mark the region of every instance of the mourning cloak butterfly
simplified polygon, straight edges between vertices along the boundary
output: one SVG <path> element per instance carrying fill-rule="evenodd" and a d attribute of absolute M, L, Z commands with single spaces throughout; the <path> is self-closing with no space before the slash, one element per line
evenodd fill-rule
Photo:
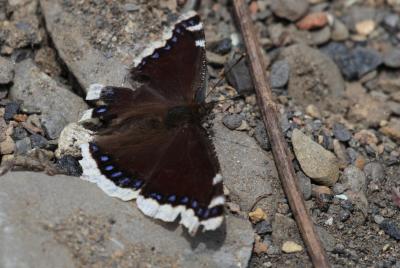
<path fill-rule="evenodd" d="M 222 177 L 219 173 L 219 165 L 211 142 L 206 132 L 201 126 L 199 109 L 203 101 L 206 77 L 205 43 L 203 26 L 198 15 L 194 11 L 181 16 L 173 28 L 168 30 L 162 41 L 145 50 L 135 63 L 131 73 L 133 79 L 141 82 L 141 86 L 135 90 L 96 84 L 91 85 L 85 100 L 96 101 L 96 108 L 86 111 L 81 120 L 96 118 L 102 122 L 102 126 L 96 131 L 89 143 L 81 145 L 82 155 L 81 165 L 83 169 L 82 178 L 95 183 L 107 194 L 125 200 L 136 199 L 137 206 L 145 215 L 168 222 L 175 221 L 180 215 L 180 223 L 186 227 L 191 234 L 195 234 L 200 226 L 205 230 L 213 230 L 219 227 L 223 221 L 223 207 L 225 200 L 223 193 Z"/>

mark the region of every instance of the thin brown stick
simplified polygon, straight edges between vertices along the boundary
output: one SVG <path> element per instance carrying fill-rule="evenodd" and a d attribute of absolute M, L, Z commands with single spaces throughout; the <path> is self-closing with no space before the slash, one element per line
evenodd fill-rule
<path fill-rule="evenodd" d="M 234 9 L 246 47 L 250 65 L 250 69 L 254 85 L 256 90 L 258 102 L 272 147 L 272 150 L 279 176 L 301 234 L 306 245 L 314 267 L 330 267 L 327 256 L 307 210 L 305 204 L 302 194 L 299 189 L 296 176 L 288 152 L 288 146 L 285 140 L 278 121 L 278 114 L 276 106 L 272 98 L 272 92 L 269 85 L 266 70 L 260 48 L 259 41 L 255 32 L 249 13 L 248 8 L 243 0 L 234 0 Z"/>

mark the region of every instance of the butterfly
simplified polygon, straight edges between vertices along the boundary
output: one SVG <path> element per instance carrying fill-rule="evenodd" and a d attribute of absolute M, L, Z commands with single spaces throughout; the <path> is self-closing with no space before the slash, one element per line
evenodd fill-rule
<path fill-rule="evenodd" d="M 223 208 L 225 201 L 223 190 L 222 177 L 219 173 L 220 167 L 211 141 L 206 131 L 201 125 L 201 108 L 204 103 L 207 73 L 204 29 L 199 16 L 193 11 L 180 16 L 175 25 L 164 33 L 163 40 L 144 50 L 130 71 L 131 78 L 141 84 L 134 89 L 93 84 L 88 89 L 86 100 L 94 102 L 96 107 L 85 112 L 81 120 L 97 119 L 102 123 L 95 131 L 88 143 L 81 145 L 82 158 L 79 162 L 83 169 L 82 178 L 95 183 L 108 195 L 125 200 L 136 199 L 137 207 L 147 216 L 171 223 L 180 217 L 180 223 L 188 229 L 189 233 L 195 234 L 201 225 L 203 230 L 216 230 L 223 223 Z"/>

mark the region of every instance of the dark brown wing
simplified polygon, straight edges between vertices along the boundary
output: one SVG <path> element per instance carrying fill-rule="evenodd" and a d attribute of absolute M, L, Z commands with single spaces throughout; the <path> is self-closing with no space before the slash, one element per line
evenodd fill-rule
<path fill-rule="evenodd" d="M 154 50 L 150 49 L 144 51 L 141 61 L 132 69 L 132 76 L 134 80 L 138 80 L 147 83 L 149 87 L 155 89 L 169 100 L 173 100 L 179 103 L 192 103 L 197 92 L 202 92 L 206 76 L 205 39 L 202 24 L 198 15 L 193 12 L 181 17 L 181 18 L 172 30 L 172 34 L 165 42 L 162 46 Z"/>

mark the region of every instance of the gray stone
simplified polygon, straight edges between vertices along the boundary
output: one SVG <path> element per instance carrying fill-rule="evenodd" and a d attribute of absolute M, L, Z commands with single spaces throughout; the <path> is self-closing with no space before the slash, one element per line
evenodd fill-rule
<path fill-rule="evenodd" d="M 220 115 L 213 122 L 213 141 L 220 164 L 225 186 L 229 189 L 231 200 L 239 205 L 243 211 L 249 210 L 252 206 L 256 197 L 267 194 L 273 194 L 271 183 L 274 181 L 279 183 L 277 172 L 273 159 L 272 154 L 261 149 L 254 139 L 245 133 L 237 131 L 231 131 L 222 125 Z"/>
<path fill-rule="evenodd" d="M 341 182 L 354 192 L 356 192 L 365 191 L 367 187 L 366 181 L 366 177 L 364 172 L 355 166 L 350 166 L 346 167 L 343 172 L 341 179 Z"/>
<path fill-rule="evenodd" d="M 15 142 L 16 148 L 16 153 L 22 155 L 20 154 L 25 154 L 30 150 L 32 149 L 30 137 L 26 137 L 22 139 Z"/>
<path fill-rule="evenodd" d="M 13 129 L 12 137 L 14 140 L 14 141 L 23 139 L 24 138 L 28 136 L 28 135 L 27 131 L 22 127 L 18 126 Z"/>
<path fill-rule="evenodd" d="M 310 178 L 306 176 L 303 172 L 300 171 L 296 173 L 298 180 L 300 188 L 303 194 L 303 196 L 305 200 L 309 200 L 311 198 L 312 194 L 312 187 Z"/>
<path fill-rule="evenodd" d="M 291 70 L 297 70 L 290 73 L 288 88 L 288 92 L 295 102 L 305 107 L 311 104 L 316 105 L 320 110 L 333 109 L 338 109 L 338 103 L 342 100 L 345 86 L 344 82 L 339 70 L 335 64 L 330 58 L 323 54 L 318 50 L 305 45 L 300 44 L 290 46 L 284 49 L 281 54 L 281 57 L 287 59 Z"/>
<path fill-rule="evenodd" d="M 219 40 L 209 44 L 207 47 L 207 49 L 209 49 L 213 52 L 220 55 L 224 55 L 230 52 L 232 48 L 232 42 L 231 38 L 225 38 L 220 40 Z"/>
<path fill-rule="evenodd" d="M 247 94 L 253 92 L 254 90 L 253 84 L 251 78 L 250 73 L 245 60 L 242 60 L 238 62 L 235 60 L 231 60 L 233 61 L 228 62 L 225 67 L 225 75 L 227 80 L 230 85 L 234 87 L 238 94 Z"/>
<path fill-rule="evenodd" d="M 383 59 L 384 64 L 388 67 L 395 68 L 400 68 L 400 50 L 399 48 L 395 48 L 388 51 L 384 54 Z"/>
<path fill-rule="evenodd" d="M 387 234 L 391 237 L 399 241 L 400 239 L 400 227 L 396 222 L 391 220 L 385 219 L 379 225 L 380 228 Z"/>
<path fill-rule="evenodd" d="M 251 254 L 254 234 L 248 221 L 231 215 L 226 216 L 226 223 L 220 230 L 199 234 L 195 237 L 191 237 L 180 227 L 174 223 L 164 224 L 146 217 L 138 210 L 132 202 L 124 202 L 107 196 L 94 185 L 77 178 L 59 175 L 50 177 L 44 174 L 23 172 L 13 172 L 2 176 L 0 180 L 0 238 L 0 267 L 78 267 L 90 264 L 100 267 L 120 266 L 124 263 L 157 267 L 171 266 L 184 267 L 246 267 Z M 119 258 L 113 258 L 116 253 Z"/>
<path fill-rule="evenodd" d="M 241 126 L 242 122 L 244 119 L 245 118 L 241 115 L 237 114 L 227 114 L 229 115 L 225 115 L 222 120 L 223 124 L 228 128 L 232 130 L 236 129 Z"/>
<path fill-rule="evenodd" d="M 377 162 L 371 162 L 365 165 L 363 170 L 368 180 L 380 181 L 384 179 L 385 177 L 385 172 L 384 168 L 382 164 Z"/>
<path fill-rule="evenodd" d="M 263 122 L 261 121 L 257 121 L 257 124 L 255 128 L 254 136 L 261 148 L 267 151 L 271 150 L 271 145 L 269 141 L 265 127 Z"/>
<path fill-rule="evenodd" d="M 394 30 L 399 26 L 400 16 L 397 14 L 393 13 L 385 16 L 383 22 L 386 27 L 393 31 Z"/>
<path fill-rule="evenodd" d="M 343 41 L 348 39 L 349 37 L 349 32 L 345 24 L 343 24 L 340 20 L 336 18 L 334 21 L 332 30 L 331 35 L 332 40 L 337 41 Z"/>
<path fill-rule="evenodd" d="M 40 107 L 42 112 L 41 119 L 41 123 L 46 132 L 47 136 L 51 139 L 57 138 L 62 130 L 69 122 L 73 122 L 78 120 L 82 112 L 88 108 L 87 104 L 78 96 L 59 84 L 46 74 L 41 72 L 37 66 L 29 59 L 17 64 L 15 69 L 16 75 L 13 86 L 10 91 L 10 97 L 14 100 L 22 100 L 25 104 Z"/>
<path fill-rule="evenodd" d="M 322 51 L 330 56 L 335 62 L 338 66 L 344 77 L 348 80 L 353 80 L 361 78 L 364 75 L 370 72 L 375 70 L 382 62 L 382 58 L 380 54 L 374 50 L 369 48 L 359 47 L 359 46 L 353 49 L 348 49 L 344 44 L 332 42 L 322 48 Z"/>
<path fill-rule="evenodd" d="M 272 89 L 273 88 L 279 88 L 284 87 L 287 83 L 289 78 L 290 68 L 289 64 L 287 60 L 281 60 L 274 62 L 274 63 L 271 68 L 270 81 Z"/>
<path fill-rule="evenodd" d="M 298 129 L 294 129 L 292 135 L 292 141 L 293 147 L 296 157 L 299 162 L 302 169 L 304 173 L 308 176 L 314 181 L 327 186 L 331 186 L 335 184 L 338 178 L 339 174 L 339 168 L 338 161 L 334 154 L 327 150 L 307 136 Z"/>
<path fill-rule="evenodd" d="M 329 26 L 325 26 L 324 28 L 310 32 L 313 46 L 314 45 L 321 45 L 326 43 L 330 40 L 331 36 L 331 29 Z"/>
<path fill-rule="evenodd" d="M 272 227 L 271 223 L 270 223 L 266 221 L 261 221 L 256 224 L 254 228 L 255 228 L 255 232 L 259 235 L 264 235 L 270 233 L 272 233 Z"/>
<path fill-rule="evenodd" d="M 48 140 L 42 136 L 38 134 L 34 134 L 30 136 L 31 144 L 32 144 L 32 148 L 43 148 L 47 147 L 48 143 Z"/>
<path fill-rule="evenodd" d="M 332 189 L 334 194 L 337 195 L 341 194 L 348 189 L 347 186 L 344 185 L 340 183 L 336 183 L 333 187 Z"/>
<path fill-rule="evenodd" d="M 82 173 L 82 168 L 79 163 L 77 159 L 70 155 L 63 155 L 57 162 L 57 167 L 64 172 L 62 173 L 71 176 L 80 176 Z"/>
<path fill-rule="evenodd" d="M 333 127 L 333 133 L 336 139 L 337 139 L 340 141 L 345 142 L 349 141 L 352 137 L 352 135 L 348 129 L 342 124 L 338 123 L 335 123 Z"/>
<path fill-rule="evenodd" d="M 16 115 L 18 113 L 20 105 L 16 102 L 10 102 L 6 104 L 4 112 L 4 119 L 7 120 L 12 120 L 15 114 Z"/>
<path fill-rule="evenodd" d="M 374 215 L 374 219 L 375 223 L 380 224 L 386 219 L 380 215 Z"/>
<path fill-rule="evenodd" d="M 329 252 L 334 250 L 336 244 L 336 240 L 334 236 L 330 234 L 327 230 L 319 226 L 316 226 L 317 232 L 326 251 L 330 251 Z"/>
<path fill-rule="evenodd" d="M 399 102 L 389 101 L 388 100 L 387 104 L 389 107 L 392 113 L 398 116 L 400 116 L 400 104 Z"/>
<path fill-rule="evenodd" d="M 8 59 L 0 56 L 0 84 L 7 84 L 11 82 L 12 82 L 14 75 L 14 66 L 12 62 Z"/>
<path fill-rule="evenodd" d="M 295 21 L 299 19 L 304 15 L 305 15 L 308 9 L 309 5 L 307 0 L 272 0 L 271 5 L 271 9 L 274 14 L 279 17 L 287 19 L 291 21 Z"/>

